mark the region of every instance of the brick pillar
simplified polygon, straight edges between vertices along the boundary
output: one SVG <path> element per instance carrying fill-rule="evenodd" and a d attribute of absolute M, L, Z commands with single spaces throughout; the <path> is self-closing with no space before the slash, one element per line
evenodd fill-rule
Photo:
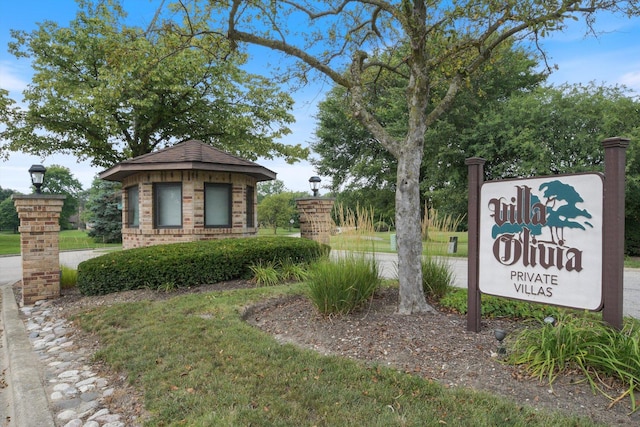
<path fill-rule="evenodd" d="M 330 241 L 330 234 L 333 222 L 331 218 L 331 211 L 333 207 L 335 199 L 331 198 L 319 198 L 308 198 L 296 199 L 296 202 L 300 217 L 299 221 L 300 223 L 301 237 L 311 239 L 328 245 Z"/>
<path fill-rule="evenodd" d="M 12 198 L 20 220 L 22 268 L 22 305 L 31 305 L 40 300 L 60 297 L 59 232 L 59 219 L 65 197 L 61 195 L 47 195 L 43 194 L 19 195 L 14 194 Z"/>

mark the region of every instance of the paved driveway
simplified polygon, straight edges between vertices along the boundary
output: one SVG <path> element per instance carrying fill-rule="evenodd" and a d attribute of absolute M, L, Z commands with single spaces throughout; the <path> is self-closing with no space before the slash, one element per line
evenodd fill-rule
<path fill-rule="evenodd" d="M 2 256 L 0 259 L 0 286 L 14 283 L 22 278 L 21 265 L 21 256 Z M 86 251 L 72 251 L 60 252 L 60 263 L 71 268 L 76 268 L 79 263 L 85 260 L 104 254 L 106 252 L 99 250 L 88 250 Z"/>

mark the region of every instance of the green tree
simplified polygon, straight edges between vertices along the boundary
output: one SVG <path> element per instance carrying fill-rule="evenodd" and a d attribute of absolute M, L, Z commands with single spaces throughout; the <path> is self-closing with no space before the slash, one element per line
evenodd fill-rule
<path fill-rule="evenodd" d="M 257 192 L 257 202 L 260 203 L 265 197 L 282 193 L 288 191 L 285 186 L 284 182 L 281 180 L 274 180 L 270 181 L 266 181 L 258 183 Z"/>
<path fill-rule="evenodd" d="M 465 148 L 460 145 L 460 135 L 475 127 L 483 111 L 503 102 L 512 94 L 530 91 L 545 79 L 545 74 L 537 71 L 538 63 L 530 54 L 521 49 L 508 46 L 507 50 L 488 67 L 469 81 L 469 88 L 457 97 L 450 110 L 439 119 L 428 131 L 428 140 L 434 141 L 425 147 L 421 176 L 422 207 L 426 199 L 430 199 L 434 207 L 444 214 L 463 215 L 466 211 L 466 188 L 459 194 L 448 189 L 452 174 L 457 173 L 466 181 L 466 170 L 464 164 Z M 320 174 L 332 177 L 332 190 L 338 193 L 337 200 L 354 211 L 356 204 L 367 204 L 388 223 L 393 223 L 396 161 L 353 116 L 346 90 L 336 85 L 318 106 L 316 138 L 311 147 L 319 155 L 312 161 Z M 369 103 L 379 117 L 384 117 L 385 126 L 406 134 L 406 104 L 388 109 L 389 101 L 375 92 L 367 93 Z M 394 85 L 400 87 L 402 80 L 398 78 Z M 463 207 L 464 211 L 458 211 L 458 206 Z"/>
<path fill-rule="evenodd" d="M 640 202 L 637 195 L 640 172 L 637 155 L 640 142 L 640 101 L 622 87 L 589 85 L 564 85 L 557 87 L 541 87 L 533 91 L 514 95 L 492 109 L 487 109 L 477 121 L 477 125 L 468 129 L 458 137 L 459 145 L 467 152 L 473 152 L 486 159 L 485 170 L 487 179 L 494 179 L 592 171 L 604 171 L 604 152 L 600 143 L 603 139 L 613 136 L 625 136 L 632 140 L 627 153 L 625 227 L 626 254 L 640 253 Z M 453 194 L 465 194 L 467 184 L 463 173 L 457 173 L 448 181 Z M 457 209 L 466 209 L 466 200 Z M 463 160 L 463 155 L 458 155 L 459 165 Z"/>
<path fill-rule="evenodd" d="M 3 189 L 0 185 L 0 201 L 4 201 L 5 199 L 10 198 L 13 193 L 15 193 L 15 191 L 10 189 Z"/>
<path fill-rule="evenodd" d="M 3 199 L 0 203 L 0 230 L 10 230 L 14 233 L 18 233 L 18 228 L 20 224 L 19 218 L 13 201 L 10 196 Z"/>
<path fill-rule="evenodd" d="M 530 38 L 536 40 L 562 28 L 566 20 L 585 18 L 587 25 L 592 25 L 598 11 L 604 10 L 637 15 L 638 3 L 607 0 L 520 1 L 467 0 L 433 3 L 422 0 L 385 1 L 355 0 L 348 2 L 309 2 L 304 0 L 266 3 L 243 0 L 225 2 L 208 2 L 201 21 L 192 13 L 195 22 L 207 22 L 212 30 L 203 34 L 225 33 L 233 42 L 255 44 L 281 52 L 297 60 L 291 72 L 306 80 L 312 69 L 347 90 L 353 115 L 397 161 L 395 187 L 397 240 L 398 244 L 399 314 L 431 311 L 422 290 L 420 212 L 420 175 L 425 144 L 427 132 L 452 107 L 456 97 L 467 89 L 470 78 L 488 67 L 506 50 L 502 48 L 516 39 Z M 367 101 L 367 94 L 378 89 L 381 96 L 386 96 L 393 108 L 406 103 L 406 133 L 387 127 Z M 387 86 L 391 75 L 404 78 L 403 87 Z M 390 50 L 402 51 L 400 55 L 388 54 Z"/>
<path fill-rule="evenodd" d="M 13 55 L 31 59 L 35 73 L 32 82 L 23 94 L 26 110 L 9 113 L 0 152 L 20 151 L 43 156 L 59 152 L 71 153 L 82 159 L 90 159 L 94 165 L 105 167 L 189 139 L 198 139 L 229 152 L 249 159 L 283 157 L 292 162 L 307 156 L 307 149 L 276 142 L 281 137 L 291 132 L 287 126 L 294 120 L 289 111 L 293 104 L 291 97 L 265 78 L 244 72 L 245 55 L 233 52 L 224 38 L 213 34 L 197 40 L 180 35 L 195 28 L 188 24 L 163 22 L 159 13 L 147 29 L 124 24 L 126 15 L 118 1 L 78 0 L 80 10 L 66 28 L 47 20 L 32 32 L 13 31 L 9 50 Z"/>
<path fill-rule="evenodd" d="M 118 243 L 122 242 L 122 213 L 120 205 L 121 199 L 121 184 L 116 182 L 107 181 L 97 178 L 92 182 L 85 208 L 85 219 L 90 226 L 90 230 L 88 235 L 98 242 L 111 243 Z"/>
<path fill-rule="evenodd" d="M 634 133 L 630 134 L 632 143 L 629 148 L 627 154 L 625 200 L 625 253 L 630 256 L 640 256 L 640 124 L 635 128 Z"/>
<path fill-rule="evenodd" d="M 58 165 L 52 165 L 47 167 L 45 178 L 42 189 L 43 193 L 57 194 L 66 196 L 64 202 L 60 216 L 59 223 L 62 230 L 66 230 L 71 228 L 70 218 L 74 215 L 78 215 L 79 198 L 82 191 L 82 185 L 72 174 L 69 168 Z"/>
<path fill-rule="evenodd" d="M 257 208 L 258 212 L 258 222 L 272 228 L 276 235 L 278 227 L 288 227 L 292 218 L 293 220 L 297 212 L 295 206 L 296 193 L 289 192 L 285 192 L 267 196 L 259 203 Z"/>

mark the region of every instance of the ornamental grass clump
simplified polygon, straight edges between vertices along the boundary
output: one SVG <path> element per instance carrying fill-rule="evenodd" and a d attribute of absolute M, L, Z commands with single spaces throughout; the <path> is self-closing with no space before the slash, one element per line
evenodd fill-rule
<path fill-rule="evenodd" d="M 366 301 L 370 299 L 381 282 L 379 275 L 378 266 L 375 260 L 361 255 L 352 254 L 329 260 L 323 260 L 311 266 L 309 273 L 309 296 L 311 300 L 321 313 L 325 315 L 334 314 L 346 314 L 361 306 Z"/>
<path fill-rule="evenodd" d="M 253 275 L 252 280 L 259 286 L 273 286 L 289 282 L 298 282 L 306 280 L 308 267 L 307 263 L 297 263 L 288 258 L 279 262 L 271 261 L 264 262 L 262 261 L 249 267 Z"/>
<path fill-rule="evenodd" d="M 75 287 L 77 284 L 77 270 L 67 266 L 61 264 L 60 269 L 60 285 L 61 289 L 67 289 Z"/>
<path fill-rule="evenodd" d="M 640 389 L 640 321 L 626 317 L 622 331 L 617 331 L 592 316 L 582 315 L 562 314 L 554 324 L 547 323 L 540 327 L 526 329 L 519 333 L 512 345 L 507 362 L 516 365 L 523 365 L 528 372 L 541 380 L 547 377 L 550 384 L 562 373 L 578 369 L 585 375 L 593 389 L 612 399 L 612 405 L 629 395 L 634 413 L 638 408 L 635 395 Z M 620 396 L 610 396 L 601 379 L 608 377 L 620 381 L 626 386 L 625 390 Z"/>
<path fill-rule="evenodd" d="M 453 282 L 453 272 L 451 267 L 445 259 L 429 256 L 427 256 L 422 258 L 422 283 L 424 292 L 427 297 L 438 301 L 446 295 L 452 289 L 451 285 Z"/>
<path fill-rule="evenodd" d="M 254 264 L 249 267 L 253 275 L 253 280 L 257 286 L 274 286 L 280 283 L 280 276 L 276 268 L 276 263 L 272 261 L 268 262 L 264 262 L 260 261 L 258 264 Z"/>
<path fill-rule="evenodd" d="M 305 281 L 308 277 L 308 265 L 303 263 L 297 263 L 288 258 L 287 259 L 281 260 L 278 267 L 278 273 L 281 281 L 288 282 L 296 282 Z"/>

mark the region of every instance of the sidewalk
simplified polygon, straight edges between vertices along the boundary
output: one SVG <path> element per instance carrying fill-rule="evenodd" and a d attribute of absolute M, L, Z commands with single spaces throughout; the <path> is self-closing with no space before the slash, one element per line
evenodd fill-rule
<path fill-rule="evenodd" d="M 2 315 L 1 319 L 2 327 L 3 363 L 2 367 L 6 374 L 6 381 L 7 387 L 3 390 L 2 395 L 7 404 L 8 412 L 4 418 L 11 420 L 10 425 L 21 427 L 42 427 L 55 426 L 44 388 L 43 368 L 34 351 L 23 322 L 20 318 L 16 301 L 11 284 L 4 284 L 2 288 Z"/>
<path fill-rule="evenodd" d="M 29 334 L 21 317 L 12 286 L 21 279 L 21 259 L 18 255 L 9 257 L 0 257 L 0 296 L 2 301 L 0 307 L 0 329 L 3 350 L 0 355 L 0 368 L 4 375 L 5 387 L 0 390 L 0 416 L 3 421 L 3 425 L 22 427 L 44 427 L 55 426 L 52 409 L 49 404 L 45 387 L 45 379 L 43 363 L 39 359 L 29 338 Z M 60 263 L 75 268 L 81 261 L 101 255 L 102 251 L 82 251 L 60 252 Z"/>

